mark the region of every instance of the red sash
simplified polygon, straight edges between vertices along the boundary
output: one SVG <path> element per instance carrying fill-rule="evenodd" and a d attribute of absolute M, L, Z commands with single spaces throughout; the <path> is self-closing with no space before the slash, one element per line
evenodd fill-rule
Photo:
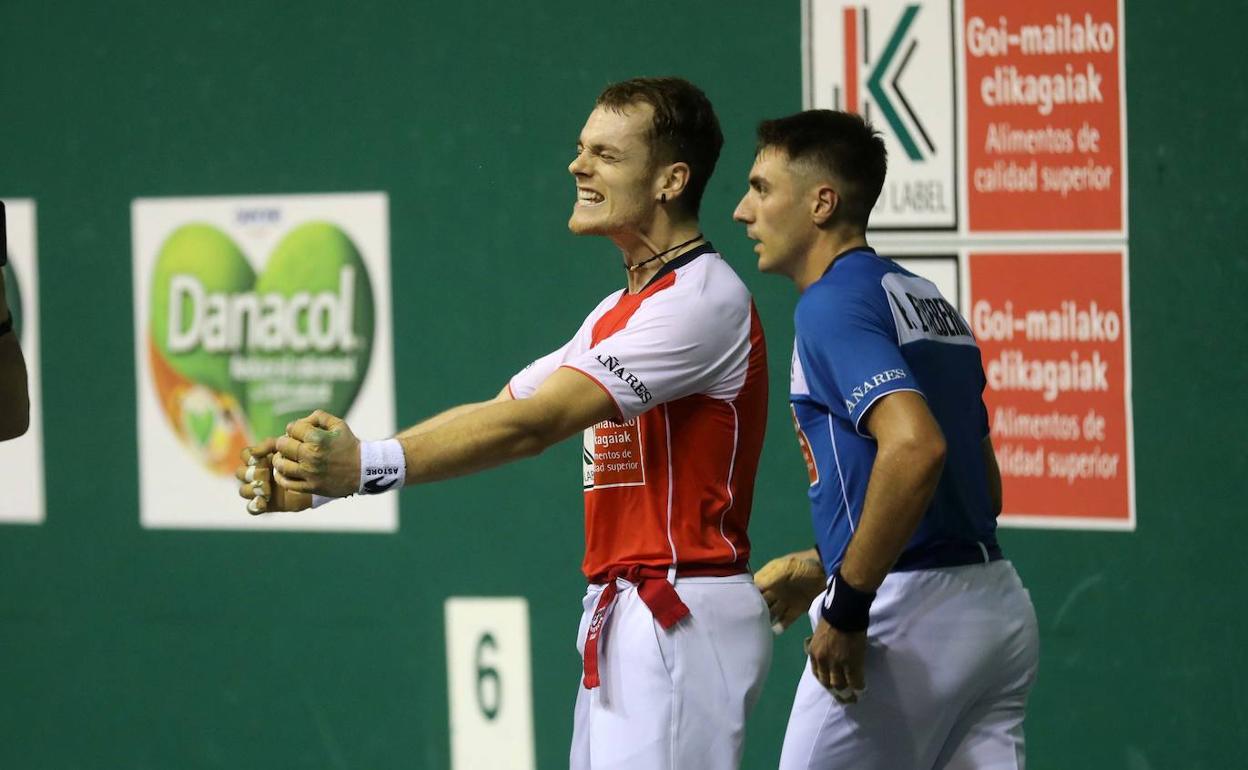
<path fill-rule="evenodd" d="M 691 612 L 668 580 L 669 568 L 633 565 L 612 568 L 603 578 L 604 586 L 595 608 L 588 630 L 584 648 L 584 688 L 592 689 L 600 685 L 599 669 L 600 639 L 605 626 L 607 613 L 613 605 L 618 593 L 617 579 L 621 578 L 635 585 L 640 597 L 662 628 L 669 629 Z M 690 565 L 677 567 L 677 576 L 725 576 L 743 573 L 747 569 L 743 563 L 726 565 Z"/>

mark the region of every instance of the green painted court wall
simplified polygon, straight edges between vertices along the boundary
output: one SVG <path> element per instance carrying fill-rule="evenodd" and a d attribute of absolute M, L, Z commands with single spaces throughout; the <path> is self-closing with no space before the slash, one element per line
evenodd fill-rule
<path fill-rule="evenodd" d="M 535 459 L 468 479 L 402 492 L 400 532 L 389 536 L 145 530 L 139 527 L 129 205 L 133 197 L 381 190 L 390 196 L 398 421 L 406 424 L 458 402 L 489 397 L 524 363 L 562 343 L 598 299 L 622 284 L 617 254 L 607 241 L 574 239 L 564 226 L 574 192 L 566 167 L 591 100 L 606 82 L 639 74 L 681 74 L 703 85 L 717 107 L 728 142 L 704 204 L 704 228 L 754 290 L 769 338 L 773 401 L 752 526 L 756 562 L 809 543 L 804 474 L 785 407 L 794 293 L 787 283 L 755 273 L 747 240 L 729 215 L 744 186 L 756 120 L 801 108 L 800 17 L 798 2 L 274 3 L 0 2 L 0 195 L 37 200 L 48 514 L 44 525 L 0 527 L 0 768 L 444 768 L 450 764 L 442 601 L 454 595 L 524 595 L 530 600 L 538 767 L 565 767 L 578 662 L 573 646 L 582 589 L 578 448 L 573 440 Z M 1248 17 L 1244 3 L 1181 4 L 1144 0 L 1126 4 L 1130 244 L 1138 530 L 1128 534 L 1008 530 L 1002 540 L 1033 594 L 1042 630 L 1042 669 L 1028 721 L 1029 767 L 1048 769 L 1219 770 L 1248 766 L 1248 583 L 1244 567 L 1248 349 L 1245 175 L 1248 170 L 1248 75 L 1241 41 Z M 772 674 L 748 735 L 746 768 L 774 767 L 802 656 L 799 630 L 779 638 Z"/>

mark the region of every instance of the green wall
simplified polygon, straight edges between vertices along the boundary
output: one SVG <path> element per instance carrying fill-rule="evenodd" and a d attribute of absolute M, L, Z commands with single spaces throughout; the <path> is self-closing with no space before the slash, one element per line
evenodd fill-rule
<path fill-rule="evenodd" d="M 578 660 L 572 646 L 580 608 L 581 519 L 575 443 L 479 477 L 403 492 L 401 530 L 393 536 L 143 530 L 139 527 L 129 203 L 139 196 L 382 190 L 390 194 L 398 417 L 405 425 L 450 404 L 492 395 L 515 369 L 564 340 L 598 299 L 621 284 L 618 256 L 607 241 L 574 239 L 563 227 L 574 192 L 565 167 L 594 95 L 610 79 L 676 72 L 703 85 L 719 110 L 728 143 L 704 205 L 706 231 L 754 289 L 771 344 L 773 407 L 754 511 L 755 562 L 809 542 L 803 469 L 780 396 L 786 392 L 793 292 L 787 283 L 754 272 L 747 240 L 728 215 L 744 187 L 755 121 L 801 108 L 798 2 L 437 3 L 37 3 L 0 1 L 0 194 L 38 201 L 47 517 L 44 525 L 0 527 L 0 766 L 16 768 L 227 768 L 274 767 L 444 768 L 449 762 L 442 603 L 448 595 L 527 595 L 531 612 L 538 767 L 565 767 Z M 1129 534 L 1008 530 L 1002 538 L 1034 596 L 1042 629 L 1042 669 L 1027 725 L 1032 768 L 1223 769 L 1242 766 L 1248 733 L 1242 479 L 1248 474 L 1239 390 L 1248 381 L 1242 179 L 1248 168 L 1248 91 L 1241 39 L 1248 17 L 1244 4 L 1179 4 L 1142 0 L 1126 8 L 1131 278 L 1139 530 Z M 773 767 L 802 657 L 798 630 L 780 638 L 771 677 L 748 738 L 746 768 Z"/>

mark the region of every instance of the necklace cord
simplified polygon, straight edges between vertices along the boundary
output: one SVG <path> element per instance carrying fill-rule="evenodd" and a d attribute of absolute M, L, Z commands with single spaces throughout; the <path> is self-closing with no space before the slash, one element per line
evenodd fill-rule
<path fill-rule="evenodd" d="M 695 242 L 703 239 L 703 234 L 699 231 L 693 238 L 662 251 L 649 258 L 631 266 L 626 266 L 626 270 L 630 272 L 634 272 L 644 266 L 670 253 L 678 250 Z"/>

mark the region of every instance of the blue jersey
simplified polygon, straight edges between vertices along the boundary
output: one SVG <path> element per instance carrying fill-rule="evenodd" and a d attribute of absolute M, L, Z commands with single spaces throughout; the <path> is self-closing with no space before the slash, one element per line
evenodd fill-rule
<path fill-rule="evenodd" d="M 944 469 L 930 505 L 894 570 L 940 566 L 941 553 L 969 549 L 999 557 L 995 536 L 996 520 L 989 493 L 981 442 L 988 434 L 987 414 L 981 397 L 985 381 L 980 352 L 968 324 L 930 281 L 917 276 L 865 247 L 842 254 L 816 283 L 803 292 L 795 312 L 796 335 L 791 378 L 791 407 L 810 475 L 809 491 L 816 542 L 829 575 L 840 563 L 861 516 L 877 446 L 866 430 L 864 417 L 882 396 L 900 391 L 920 392 L 943 432 L 947 446 Z"/>

